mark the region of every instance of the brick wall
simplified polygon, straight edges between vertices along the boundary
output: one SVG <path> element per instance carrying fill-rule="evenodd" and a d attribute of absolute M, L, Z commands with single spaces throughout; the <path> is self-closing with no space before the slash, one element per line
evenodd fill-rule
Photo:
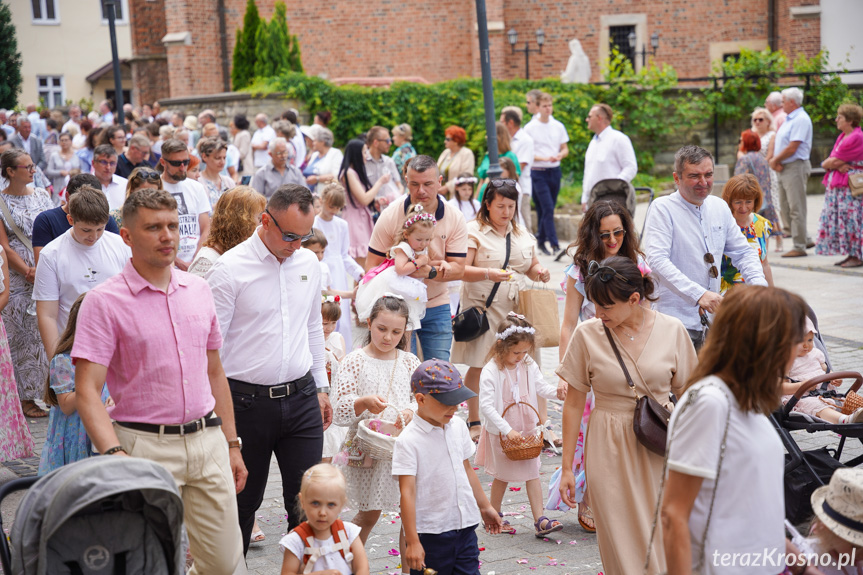
<path fill-rule="evenodd" d="M 166 52 L 161 40 L 166 32 L 165 0 L 128 0 L 132 46 L 132 77 L 133 83 L 132 100 L 134 105 L 139 106 L 145 103 L 150 103 L 170 95 L 170 88 L 168 76 L 168 64 Z"/>
<path fill-rule="evenodd" d="M 524 55 L 510 52 L 505 30 L 517 29 L 521 48 L 526 39 L 535 48 L 535 30 L 543 27 L 546 40 L 543 53 L 530 55 L 531 79 L 554 77 L 565 69 L 570 55 L 569 40 L 578 38 L 591 62 L 591 80 L 600 81 L 608 44 L 608 22 L 615 19 L 638 19 L 639 49 L 655 31 L 661 36 L 656 61 L 672 64 L 681 77 L 705 76 L 711 72 L 711 62 L 723 54 L 739 51 L 740 44 L 757 49 L 767 45 L 767 0 L 651 0 L 486 0 L 490 34 L 490 55 L 495 79 L 524 77 Z M 431 82 L 480 74 L 475 5 L 468 0 L 437 0 L 432 3 L 398 3 L 387 0 L 311 2 L 304 0 L 286 0 L 290 32 L 299 38 L 305 72 L 330 78 L 355 77 L 420 76 Z M 174 97 L 223 92 L 218 29 L 217 0 L 130 0 L 134 11 L 144 6 L 164 8 L 167 32 L 191 32 L 192 46 L 168 46 L 170 96 Z M 817 4 L 819 0 L 777 0 L 777 46 L 793 56 L 800 52 L 812 56 L 820 45 L 820 18 L 790 20 L 789 6 Z M 236 29 L 241 26 L 247 0 L 224 0 L 229 59 L 233 51 Z M 271 18 L 275 0 L 256 0 L 261 18 Z"/>

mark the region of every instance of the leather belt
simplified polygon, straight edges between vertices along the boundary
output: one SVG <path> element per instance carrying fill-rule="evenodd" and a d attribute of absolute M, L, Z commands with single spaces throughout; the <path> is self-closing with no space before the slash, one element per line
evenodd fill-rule
<path fill-rule="evenodd" d="M 231 390 L 235 392 L 256 397 L 261 396 L 268 397 L 271 399 L 280 399 L 285 398 L 303 389 L 310 384 L 314 384 L 314 379 L 310 371 L 298 379 L 293 381 L 271 386 L 252 384 L 231 378 L 227 378 Z"/>
<path fill-rule="evenodd" d="M 216 427 L 221 426 L 222 422 L 221 417 L 211 417 L 213 413 L 212 411 L 202 418 L 182 425 L 164 425 L 134 422 L 115 422 L 120 426 L 131 429 L 153 433 L 162 434 L 179 435 L 181 436 L 198 432 L 203 430 L 208 427 Z"/>

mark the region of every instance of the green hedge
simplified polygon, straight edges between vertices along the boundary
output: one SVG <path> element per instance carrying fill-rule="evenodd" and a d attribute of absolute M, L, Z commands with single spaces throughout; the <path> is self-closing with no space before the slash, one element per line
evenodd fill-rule
<path fill-rule="evenodd" d="M 494 81 L 496 117 L 506 105 L 523 106 L 525 93 L 532 89 L 541 89 L 554 95 L 554 116 L 566 126 L 570 139 L 570 153 L 563 163 L 564 176 L 570 181 L 582 172 L 584 155 L 592 134 L 587 130 L 585 119 L 592 104 L 605 101 L 616 111 L 615 125 L 639 142 L 636 148 L 640 171 L 647 172 L 654 166 L 654 154 L 663 150 L 671 137 L 690 130 L 695 124 L 709 121 L 715 110 L 723 119 L 748 117 L 753 107 L 762 104 L 767 93 L 776 87 L 771 81 L 734 80 L 728 82 L 722 95 L 709 90 L 681 90 L 674 69 L 667 65 L 650 65 L 635 74 L 626 59 L 615 53 L 608 64 L 607 85 L 562 84 L 558 79 Z M 337 86 L 320 78 L 291 73 L 277 77 L 259 80 L 247 90 L 254 94 L 284 92 L 286 97 L 302 101 L 310 113 L 325 109 L 332 113 L 331 128 L 338 146 L 378 125 L 389 127 L 405 122 L 413 127 L 413 143 L 418 152 L 437 157 L 443 149 L 444 131 L 450 125 L 459 125 L 467 131 L 468 145 L 480 160 L 486 149 L 482 85 L 480 79 L 465 78 L 428 85 L 404 82 L 396 82 L 389 88 L 374 88 L 351 85 Z M 815 121 L 832 117 L 839 103 L 849 98 L 849 89 L 834 76 L 814 84 L 806 100 L 814 103 L 810 113 Z M 716 71 L 738 76 L 760 70 L 777 72 L 786 63 L 781 54 L 745 51 L 737 62 L 727 62 Z M 800 71 L 823 69 L 827 55 L 819 55 L 815 60 L 801 60 Z"/>

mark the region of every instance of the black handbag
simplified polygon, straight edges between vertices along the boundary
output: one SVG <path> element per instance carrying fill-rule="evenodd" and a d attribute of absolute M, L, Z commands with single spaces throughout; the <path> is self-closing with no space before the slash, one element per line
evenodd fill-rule
<path fill-rule="evenodd" d="M 453 317 L 452 322 L 452 330 L 455 341 L 460 342 L 466 342 L 471 341 L 479 337 L 490 329 L 487 313 L 487 309 L 492 305 L 495 296 L 500 286 L 500 282 L 496 282 L 493 287 L 487 299 L 484 307 L 476 306 L 469 308 Z M 507 233 L 506 240 L 506 253 L 504 262 L 502 267 L 506 268 L 509 262 L 511 247 L 511 236 Z"/>
<path fill-rule="evenodd" d="M 633 420 L 633 430 L 639 442 L 649 450 L 661 456 L 665 456 L 669 420 L 671 412 L 650 396 L 645 394 L 640 397 L 636 393 L 634 384 L 617 347 L 608 328 L 603 326 L 607 337 L 626 378 L 627 382 L 636 398 L 636 405 Z"/>

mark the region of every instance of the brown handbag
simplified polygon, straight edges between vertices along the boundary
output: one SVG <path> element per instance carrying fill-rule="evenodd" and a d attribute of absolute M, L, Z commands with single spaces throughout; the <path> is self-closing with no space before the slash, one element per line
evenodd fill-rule
<path fill-rule="evenodd" d="M 610 332 L 608 328 L 603 326 L 604 330 L 629 385 L 636 399 L 636 405 L 633 420 L 633 430 L 640 443 L 649 450 L 661 456 L 665 456 L 669 420 L 671 415 L 670 411 L 648 395 L 638 396 L 633 381 Z"/>

